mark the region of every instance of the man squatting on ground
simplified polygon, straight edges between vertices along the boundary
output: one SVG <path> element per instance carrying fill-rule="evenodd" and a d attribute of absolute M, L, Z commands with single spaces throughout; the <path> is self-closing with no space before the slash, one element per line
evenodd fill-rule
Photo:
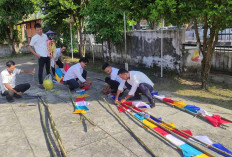
<path fill-rule="evenodd" d="M 43 71 L 44 65 L 46 65 L 46 69 L 47 75 L 50 74 L 50 57 L 47 46 L 47 42 L 48 38 L 47 35 L 43 34 L 42 31 L 41 25 L 38 23 L 37 22 L 34 26 L 35 29 L 37 34 L 33 36 L 28 47 L 29 50 L 38 58 L 39 68 L 38 73 L 39 83 L 39 87 L 42 88 L 43 88 Z M 34 49 L 32 47 L 33 45 Z"/>
<path fill-rule="evenodd" d="M 106 72 L 109 76 L 110 74 L 110 77 L 106 77 L 105 80 L 105 81 L 107 84 L 107 86 L 101 91 L 105 94 L 109 94 L 109 90 L 110 88 L 112 93 L 116 93 L 118 89 L 119 84 L 123 81 L 122 80 L 118 75 L 118 73 L 119 69 L 114 67 L 113 67 L 107 63 L 105 63 L 102 67 L 102 71 L 103 69 L 105 73 Z"/>
<path fill-rule="evenodd" d="M 130 90 L 128 94 L 125 98 L 121 100 L 121 103 L 125 102 L 128 100 L 141 100 L 141 95 L 138 94 L 141 93 L 147 97 L 149 102 L 151 105 L 151 107 L 155 107 L 155 102 L 153 98 L 152 97 L 151 93 L 153 90 L 154 83 L 143 73 L 138 71 L 128 71 L 124 69 L 120 69 L 118 72 L 118 74 L 122 80 L 122 81 L 119 86 L 118 89 L 115 100 L 115 104 L 116 103 L 118 102 L 118 98 L 120 93 L 123 92 L 123 88 L 126 84 L 126 87 Z"/>
<path fill-rule="evenodd" d="M 89 61 L 87 60 L 89 59 L 82 57 L 84 58 L 80 58 L 79 63 L 75 64 L 76 65 L 71 66 L 65 74 L 63 79 L 64 83 L 65 84 L 69 85 L 69 89 L 72 90 L 74 90 L 78 88 L 78 87 L 82 87 L 84 83 L 89 84 L 90 84 L 93 82 L 89 80 L 86 80 L 87 76 L 87 71 L 85 70 L 84 69 Z M 81 82 L 81 86 L 77 81 L 79 80 Z"/>
<path fill-rule="evenodd" d="M 56 49 L 56 51 L 55 56 L 54 54 L 51 60 L 51 64 L 52 70 L 53 75 L 55 75 L 55 68 L 64 68 L 64 64 L 66 64 L 63 58 L 62 57 L 63 53 L 66 51 L 67 47 L 66 45 L 61 45 L 61 47 Z"/>
<path fill-rule="evenodd" d="M 21 95 L 30 88 L 30 84 L 29 83 L 21 84 L 15 86 L 16 73 L 17 74 L 24 73 L 28 73 L 34 75 L 34 71 L 30 70 L 23 70 L 15 68 L 15 62 L 14 62 L 10 60 L 6 62 L 6 69 L 4 69 L 1 73 L 0 78 L 0 82 L 1 92 L 2 96 L 6 96 L 6 100 L 9 102 L 14 102 L 14 101 L 13 97 L 17 98 L 21 98 L 22 97 Z"/>

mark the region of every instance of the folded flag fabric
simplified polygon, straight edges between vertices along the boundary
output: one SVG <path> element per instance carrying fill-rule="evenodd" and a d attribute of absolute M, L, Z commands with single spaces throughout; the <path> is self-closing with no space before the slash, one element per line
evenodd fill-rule
<path fill-rule="evenodd" d="M 88 111 L 89 110 L 87 106 L 75 106 L 75 109 L 78 110 L 83 110 Z"/>
<path fill-rule="evenodd" d="M 157 120 L 155 117 L 154 117 L 150 115 L 150 118 L 156 122 L 159 123 L 161 123 L 162 119 L 160 116 Z"/>
<path fill-rule="evenodd" d="M 76 94 L 83 95 L 85 94 L 85 90 L 84 89 L 82 90 L 75 91 L 78 93 Z"/>
<path fill-rule="evenodd" d="M 232 155 L 232 152 L 223 146 L 223 145 L 219 143 L 215 143 L 211 145 L 225 152 L 227 152 L 227 153 Z M 209 148 L 212 150 L 213 150 L 218 153 L 226 157 L 230 157 L 229 156 L 222 153 L 218 151 L 213 148 Z"/>
<path fill-rule="evenodd" d="M 151 94 L 152 96 L 157 95 L 158 95 L 158 92 L 152 92 Z"/>
<path fill-rule="evenodd" d="M 154 124 L 145 119 L 144 121 L 143 119 L 143 123 L 152 128 L 154 128 L 158 126 Z"/>
<path fill-rule="evenodd" d="M 162 101 L 164 101 L 162 100 L 166 97 L 163 95 L 154 95 L 154 97 Z"/>
<path fill-rule="evenodd" d="M 194 105 L 187 105 L 183 108 L 190 111 L 194 113 L 197 113 L 200 109 L 200 108 Z"/>
<path fill-rule="evenodd" d="M 214 116 L 210 113 L 209 113 L 206 111 L 202 109 L 200 109 L 197 113 L 202 115 L 203 116 L 211 116 L 209 117 Z"/>
<path fill-rule="evenodd" d="M 209 145 L 212 145 L 214 143 L 206 136 L 192 136 L 195 138 Z M 195 141 L 192 139 L 191 139 L 191 140 Z"/>
<path fill-rule="evenodd" d="M 157 127 L 153 128 L 153 129 L 162 135 L 165 136 L 169 134 L 170 134 L 170 133 L 166 131 L 159 127 Z"/>
<path fill-rule="evenodd" d="M 78 94 L 76 98 L 83 98 L 86 97 L 84 98 L 91 96 L 87 94 L 81 95 Z"/>
<path fill-rule="evenodd" d="M 78 101 L 80 102 L 76 102 L 76 106 L 86 106 L 91 104 L 86 101 Z"/>
<path fill-rule="evenodd" d="M 176 107 L 181 107 L 182 108 L 186 106 L 187 104 L 182 101 L 174 101 L 173 105 L 178 106 Z"/>
<path fill-rule="evenodd" d="M 85 97 L 81 98 L 76 98 L 76 102 L 83 101 L 85 101 Z"/>
<path fill-rule="evenodd" d="M 191 146 L 187 144 L 184 144 L 179 146 L 183 149 L 182 150 L 184 157 L 188 157 L 197 156 L 202 154 L 204 154 Z"/>
<path fill-rule="evenodd" d="M 170 130 L 174 130 L 175 127 L 175 124 L 174 123 L 171 123 L 169 124 L 170 126 L 168 126 L 168 125 L 162 122 L 162 123 L 160 123 L 161 125 Z M 171 127 L 171 126 L 173 126 Z"/>
<path fill-rule="evenodd" d="M 64 82 L 62 81 L 63 79 L 63 73 L 60 68 L 56 68 L 55 71 L 55 76 L 57 81 L 60 82 Z"/>
<path fill-rule="evenodd" d="M 73 113 L 75 114 L 86 113 L 86 111 L 84 110 L 75 110 Z"/>
<path fill-rule="evenodd" d="M 212 117 L 208 116 L 205 116 L 206 118 L 213 126 L 218 127 L 222 124 L 221 119 L 219 115 L 213 115 Z"/>
<path fill-rule="evenodd" d="M 175 101 L 170 98 L 163 98 L 163 101 L 170 103 L 175 103 L 173 102 Z"/>
<path fill-rule="evenodd" d="M 123 102 L 122 105 L 125 105 L 132 106 L 133 102 Z"/>
<path fill-rule="evenodd" d="M 88 90 L 90 87 L 90 85 L 88 85 L 81 88 L 82 89 Z"/>
<path fill-rule="evenodd" d="M 64 71 L 67 72 L 70 67 L 69 64 L 66 64 L 64 68 Z"/>
<path fill-rule="evenodd" d="M 150 105 L 147 104 L 143 102 L 139 101 L 133 101 L 132 103 L 135 107 L 140 108 L 150 108 Z"/>
<path fill-rule="evenodd" d="M 190 137 L 182 133 L 175 129 L 172 131 L 188 139 L 190 138 Z M 187 134 L 190 134 L 188 135 L 192 136 L 192 132 L 189 130 L 181 130 Z"/>

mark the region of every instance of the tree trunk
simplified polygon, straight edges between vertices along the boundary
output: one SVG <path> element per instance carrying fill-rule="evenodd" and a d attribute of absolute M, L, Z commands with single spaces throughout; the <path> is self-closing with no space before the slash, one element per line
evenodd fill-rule
<path fill-rule="evenodd" d="M 190 31 L 193 25 L 193 21 L 195 20 L 190 20 L 190 21 L 187 28 L 186 27 L 186 31 Z"/>
<path fill-rule="evenodd" d="M 136 24 L 136 30 L 140 30 L 140 22 L 139 20 Z"/>
<path fill-rule="evenodd" d="M 202 73 L 201 71 L 202 77 L 202 88 L 206 90 L 208 90 L 209 79 L 210 69 L 211 69 L 212 57 L 215 50 L 216 45 L 218 41 L 218 31 L 219 31 L 216 27 L 217 25 L 215 21 L 217 20 L 213 19 L 214 22 L 213 23 L 212 27 L 210 29 L 210 36 L 208 40 L 206 36 L 207 34 L 207 30 L 204 30 L 203 52 L 202 69 Z M 207 16 L 205 16 L 205 23 L 204 25 L 206 26 L 205 29 L 208 29 L 208 25 L 206 21 L 207 20 Z"/>
<path fill-rule="evenodd" d="M 10 25 L 9 28 L 10 31 L 8 35 L 9 40 L 8 43 L 12 54 L 15 55 L 16 54 L 15 47 L 14 48 L 15 43 L 13 37 L 13 25 Z"/>
<path fill-rule="evenodd" d="M 112 61 L 111 54 L 111 49 L 110 40 L 107 40 L 108 51 L 109 55 L 108 61 L 111 62 Z"/>

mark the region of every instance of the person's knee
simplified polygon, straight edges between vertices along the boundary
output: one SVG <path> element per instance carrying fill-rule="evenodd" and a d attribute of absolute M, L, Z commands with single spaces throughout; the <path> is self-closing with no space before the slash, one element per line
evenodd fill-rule
<path fill-rule="evenodd" d="M 106 83 L 109 83 L 110 79 L 109 77 L 106 77 L 105 80 Z"/>
<path fill-rule="evenodd" d="M 28 89 L 32 86 L 28 83 L 25 84 L 26 89 Z"/>

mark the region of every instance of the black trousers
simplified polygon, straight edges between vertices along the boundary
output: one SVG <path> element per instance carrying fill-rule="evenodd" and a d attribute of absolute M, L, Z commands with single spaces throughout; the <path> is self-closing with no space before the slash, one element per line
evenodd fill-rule
<path fill-rule="evenodd" d="M 50 58 L 48 57 L 41 57 L 38 59 L 39 67 L 38 73 L 39 83 L 42 84 L 43 82 L 43 70 L 45 64 L 46 67 L 46 71 L 47 75 L 50 74 Z"/>
<path fill-rule="evenodd" d="M 62 62 L 58 59 L 56 62 L 56 64 L 60 67 L 58 68 L 63 68 L 64 66 Z M 55 68 L 53 66 L 52 69 L 53 75 L 55 75 Z"/>
<path fill-rule="evenodd" d="M 121 84 L 115 80 L 111 80 L 108 76 L 107 78 L 106 76 L 105 81 L 110 87 L 113 91 L 117 92 L 118 88 L 118 86 Z"/>
<path fill-rule="evenodd" d="M 77 78 L 75 79 L 73 79 L 65 81 L 65 82 L 63 83 L 68 85 L 70 90 L 74 90 L 80 87 L 79 83 L 76 81 L 80 80 Z M 85 80 L 87 77 L 87 71 L 85 70 L 83 70 L 82 76 Z"/>
<path fill-rule="evenodd" d="M 21 84 L 17 85 L 13 88 L 15 91 L 24 93 L 26 91 L 30 88 L 30 84 L 28 83 L 24 83 L 26 84 Z M 12 99 L 12 98 L 15 94 L 13 91 L 7 90 L 2 94 L 2 96 L 6 96 L 6 99 Z"/>
<path fill-rule="evenodd" d="M 151 93 L 153 91 L 153 87 L 150 85 L 146 83 L 140 83 L 139 86 L 136 91 L 134 95 L 135 97 L 139 96 L 139 93 L 141 93 L 147 97 L 149 102 L 152 103 L 153 99 Z M 125 84 L 128 89 L 131 89 L 132 86 L 126 82 L 126 84 Z"/>

